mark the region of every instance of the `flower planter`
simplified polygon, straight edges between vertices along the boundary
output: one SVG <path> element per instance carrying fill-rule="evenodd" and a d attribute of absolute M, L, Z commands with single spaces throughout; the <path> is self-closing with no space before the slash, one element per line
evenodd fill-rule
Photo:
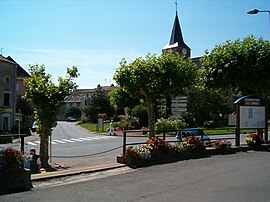
<path fill-rule="evenodd" d="M 5 172 L 0 174 L 0 193 L 6 193 L 11 192 L 28 190 L 32 188 L 31 175 L 31 174 L 30 170 L 26 170 L 22 168 L 21 168 L 19 164 L 14 163 L 9 165 L 5 168 Z"/>

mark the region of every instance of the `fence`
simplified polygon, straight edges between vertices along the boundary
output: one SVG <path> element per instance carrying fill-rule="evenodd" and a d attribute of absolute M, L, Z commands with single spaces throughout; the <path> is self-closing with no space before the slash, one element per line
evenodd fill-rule
<path fill-rule="evenodd" d="M 24 138 L 31 135 L 31 133 L 29 134 L 16 134 L 2 135 L 0 137 L 19 137 L 20 138 L 21 148 L 21 152 L 24 153 Z"/>
<path fill-rule="evenodd" d="M 169 136 L 168 133 L 173 132 L 175 133 L 175 135 L 182 131 L 180 130 L 165 130 L 159 131 L 143 130 L 145 131 L 139 130 L 123 130 L 123 155 L 127 154 L 126 153 L 126 148 L 127 146 L 143 144 L 146 142 L 139 142 L 127 143 L 127 137 L 138 137 L 138 135 L 132 135 L 128 136 L 127 133 L 139 133 L 158 134 L 162 134 L 162 139 L 166 141 L 166 137 Z M 220 136 L 229 135 L 227 134 L 213 134 L 209 135 L 206 136 L 209 136 L 211 143 L 212 141 L 223 140 L 227 140 L 232 139 L 236 140 L 237 139 L 236 135 L 233 137 L 215 138 L 211 138 L 211 136 Z M 180 142 L 183 140 L 175 138 L 175 140 L 167 141 L 168 142 Z M 201 136 L 201 139 L 204 143 L 205 139 L 203 137 L 203 133 Z M 148 134 L 148 138 L 150 137 Z M 140 135 L 139 137 L 141 137 Z"/>

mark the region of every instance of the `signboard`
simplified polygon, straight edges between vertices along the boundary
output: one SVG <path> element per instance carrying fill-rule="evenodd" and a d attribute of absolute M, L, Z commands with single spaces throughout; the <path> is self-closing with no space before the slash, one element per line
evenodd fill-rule
<path fill-rule="evenodd" d="M 268 136 L 267 115 L 267 105 L 265 101 L 259 97 L 255 96 L 244 96 L 235 101 L 234 103 L 236 106 L 236 146 L 240 146 L 240 129 L 257 129 L 257 134 L 259 135 L 263 135 L 263 130 L 261 129 L 264 129 L 264 138 L 265 142 L 268 142 Z"/>
<path fill-rule="evenodd" d="M 265 128 L 265 107 L 255 106 L 240 106 L 240 128 L 244 128 L 242 129 L 249 128 Z"/>
<path fill-rule="evenodd" d="M 236 114 L 229 114 L 228 119 L 228 125 L 231 126 L 235 126 L 236 124 Z"/>
<path fill-rule="evenodd" d="M 98 121 L 98 128 L 102 128 L 103 126 L 103 119 L 99 118 Z"/>

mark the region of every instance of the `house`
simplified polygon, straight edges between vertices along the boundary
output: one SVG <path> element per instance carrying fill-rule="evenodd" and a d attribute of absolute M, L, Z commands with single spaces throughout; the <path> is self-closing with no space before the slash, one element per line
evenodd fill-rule
<path fill-rule="evenodd" d="M 115 88 L 113 84 L 109 86 L 102 86 L 98 85 L 97 88 L 87 89 L 77 89 L 70 95 L 66 98 L 64 102 L 60 107 L 60 113 L 58 119 L 59 120 L 66 120 L 66 119 L 65 115 L 68 110 L 73 107 L 83 110 L 87 104 L 87 100 L 91 98 L 95 93 L 98 88 L 99 88 L 108 94 L 111 91 Z"/>
<path fill-rule="evenodd" d="M 17 67 L 17 72 L 16 76 L 17 74 L 16 83 L 16 94 L 17 98 L 20 97 L 22 97 L 24 95 L 26 88 L 24 84 L 24 80 L 30 77 L 30 75 L 17 63 L 14 59 L 9 56 L 8 55 L 7 59 L 15 63 L 16 63 Z"/>
<path fill-rule="evenodd" d="M 16 105 L 16 83 L 17 65 L 16 63 L 9 60 L 1 55 L 0 56 L 0 84 L 1 82 L 0 89 L 0 131 L 11 129 L 14 125 Z"/>
<path fill-rule="evenodd" d="M 9 130 L 7 129 L 12 129 L 15 123 L 16 107 L 16 98 L 23 95 L 25 91 L 25 86 L 22 81 L 26 78 L 30 77 L 30 75 L 17 63 L 9 56 L 7 58 L 1 55 L 0 56 L 0 84 L 1 82 L 0 89 L 0 131 Z"/>

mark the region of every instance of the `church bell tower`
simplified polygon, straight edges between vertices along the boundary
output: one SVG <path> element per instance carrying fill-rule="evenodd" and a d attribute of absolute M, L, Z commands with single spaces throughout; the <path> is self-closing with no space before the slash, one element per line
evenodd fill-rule
<path fill-rule="evenodd" d="M 191 54 L 191 49 L 184 43 L 184 39 L 183 38 L 181 29 L 178 17 L 177 8 L 177 1 L 176 4 L 176 14 L 170 39 L 169 44 L 168 44 L 161 50 L 165 51 L 168 50 L 172 50 L 174 54 L 176 52 L 178 52 L 180 54 L 185 55 L 185 58 L 189 58 Z"/>

